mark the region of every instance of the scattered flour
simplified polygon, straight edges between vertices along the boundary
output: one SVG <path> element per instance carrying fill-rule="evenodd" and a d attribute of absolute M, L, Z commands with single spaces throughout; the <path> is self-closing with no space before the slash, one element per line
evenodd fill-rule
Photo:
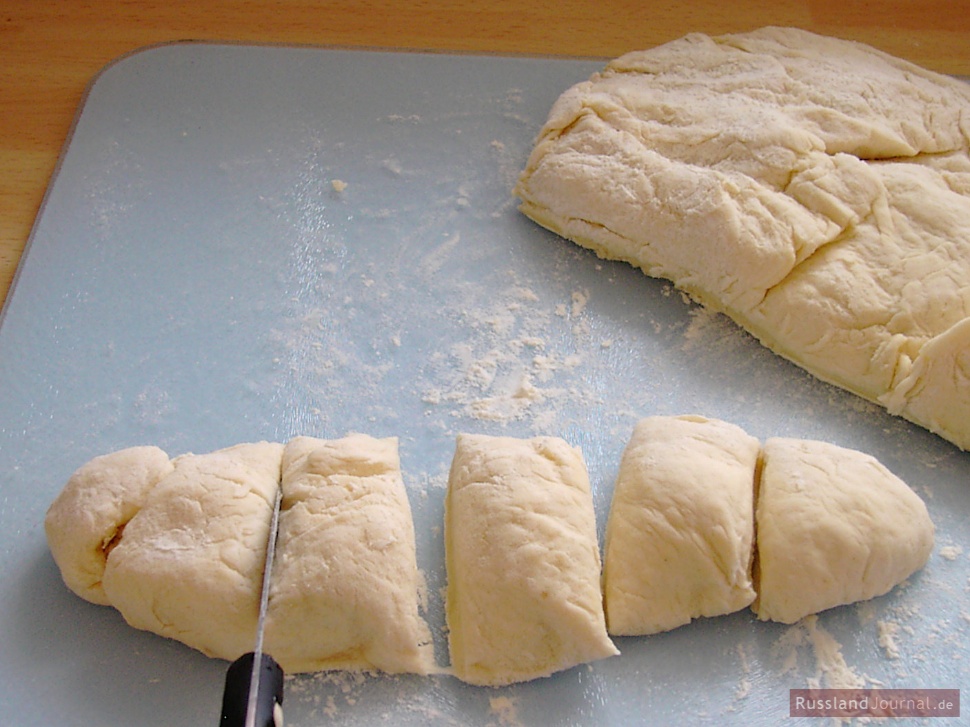
<path fill-rule="evenodd" d="M 314 706 L 310 713 L 311 717 L 318 712 L 330 719 L 335 719 L 340 713 L 342 706 L 352 706 L 357 705 L 360 693 L 368 678 L 367 674 L 357 672 L 330 671 L 311 674 L 287 675 L 285 685 L 286 697 L 291 700 L 299 700 Z"/>
<path fill-rule="evenodd" d="M 716 349 L 719 355 L 726 355 L 737 351 L 747 344 L 746 335 L 725 315 L 699 305 L 691 305 L 689 309 L 689 323 L 683 333 L 683 350 L 687 352 Z"/>
<path fill-rule="evenodd" d="M 515 699 L 507 696 L 497 696 L 489 698 L 489 705 L 491 714 L 497 716 L 500 725 L 514 727 L 520 724 L 517 713 L 517 707 Z"/>
<path fill-rule="evenodd" d="M 390 156 L 381 163 L 381 167 L 394 176 L 401 176 L 404 172 L 403 167 L 400 161 Z"/>
<path fill-rule="evenodd" d="M 571 296 L 572 303 L 571 310 L 571 314 L 573 318 L 580 316 L 585 309 L 589 301 L 589 291 L 574 291 Z"/>
<path fill-rule="evenodd" d="M 740 665 L 740 675 L 737 686 L 735 690 L 735 700 L 742 700 L 750 694 L 752 686 L 750 679 L 750 675 L 751 669 L 748 655 L 743 645 L 739 643 L 736 648 Z"/>
<path fill-rule="evenodd" d="M 423 389 L 419 397 L 426 405 L 448 407 L 449 417 L 467 417 L 478 421 L 505 424 L 515 421 L 527 421 L 536 432 L 546 432 L 557 420 L 564 407 L 588 405 L 600 399 L 587 383 L 592 378 L 584 367 L 595 365 L 594 349 L 599 345 L 584 338 L 586 310 L 590 297 L 589 291 L 573 291 L 569 301 L 546 305 L 531 288 L 514 282 L 509 287 L 492 293 L 485 304 L 464 307 L 456 312 L 465 333 L 460 340 L 447 342 L 430 356 L 432 379 Z M 556 318 L 565 318 L 563 324 L 557 323 Z"/>
<path fill-rule="evenodd" d="M 870 679 L 855 672 L 846 662 L 841 651 L 841 644 L 829 633 L 819 625 L 817 616 L 812 615 L 793 625 L 776 642 L 773 649 L 777 657 L 781 659 L 781 674 L 797 672 L 800 653 L 807 647 L 810 651 L 814 661 L 813 675 L 806 678 L 808 688 L 863 688 Z"/>
<path fill-rule="evenodd" d="M 963 549 L 958 545 L 949 545 L 940 548 L 939 552 L 940 556 L 949 561 L 954 561 L 963 554 Z"/>
<path fill-rule="evenodd" d="M 900 654 L 896 639 L 900 630 L 900 624 L 894 621 L 879 620 L 877 624 L 879 646 L 883 649 L 886 658 L 895 660 L 900 658 Z"/>
<path fill-rule="evenodd" d="M 449 235 L 440 243 L 435 246 L 426 254 L 421 259 L 419 263 L 419 267 L 422 274 L 429 277 L 439 272 L 446 262 L 448 257 L 461 242 L 461 234 L 457 232 Z"/>

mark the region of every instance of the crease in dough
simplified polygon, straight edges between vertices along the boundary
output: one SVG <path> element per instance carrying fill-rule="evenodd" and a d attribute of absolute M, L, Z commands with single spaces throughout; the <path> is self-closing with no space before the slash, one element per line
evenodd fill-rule
<path fill-rule="evenodd" d="M 49 548 L 67 586 L 81 598 L 100 605 L 109 605 L 102 583 L 108 555 L 123 537 L 125 527 L 141 508 L 153 487 L 174 468 L 166 452 L 154 446 L 135 446 L 95 457 L 76 470 L 47 510 L 44 523 Z"/>

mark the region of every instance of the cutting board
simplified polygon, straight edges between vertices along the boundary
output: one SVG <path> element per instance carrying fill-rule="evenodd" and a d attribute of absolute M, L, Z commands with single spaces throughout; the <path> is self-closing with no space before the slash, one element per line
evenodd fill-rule
<path fill-rule="evenodd" d="M 85 603 L 65 588 L 45 545 L 44 511 L 75 468 L 97 455 L 135 444 L 157 444 L 172 455 L 300 434 L 331 437 L 354 431 L 400 438 L 402 463 L 416 525 L 419 564 L 427 582 L 427 611 L 440 664 L 447 664 L 442 523 L 446 478 L 457 432 L 560 436 L 581 447 L 588 464 L 601 538 L 620 455 L 639 416 L 696 413 L 732 421 L 761 439 L 776 435 L 821 439 L 872 453 L 923 496 L 937 525 L 937 547 L 925 569 L 884 598 L 827 612 L 796 627 L 757 622 L 749 612 L 703 620 L 654 637 L 616 639 L 622 655 L 531 683 L 493 690 L 468 687 L 449 677 L 318 675 L 291 677 L 286 684 L 286 724 L 575 725 L 693 723 L 773 725 L 788 717 L 790 689 L 812 685 L 959 688 L 969 682 L 970 457 L 933 435 L 812 377 L 765 350 L 732 324 L 689 303 L 666 282 L 647 278 L 629 266 L 603 261 L 535 226 L 517 211 L 511 189 L 550 106 L 562 91 L 600 67 L 598 61 L 177 43 L 148 49 L 118 60 L 97 77 L 83 103 L 20 267 L 0 325 L 0 691 L 5 721 L 22 725 L 215 725 L 226 664 L 168 640 L 129 628 L 114 610 Z"/>

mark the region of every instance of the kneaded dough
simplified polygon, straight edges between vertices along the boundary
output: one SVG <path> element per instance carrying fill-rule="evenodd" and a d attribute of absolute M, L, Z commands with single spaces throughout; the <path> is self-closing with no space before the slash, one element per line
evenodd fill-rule
<path fill-rule="evenodd" d="M 283 494 L 275 563 L 272 573 L 264 646 L 288 673 L 338 669 L 428 674 L 435 670 L 431 633 L 418 610 L 419 573 L 417 567 L 412 516 L 401 472 L 396 438 L 377 439 L 361 433 L 332 441 L 300 436 L 287 443 L 283 454 L 282 481 Z"/>
<path fill-rule="evenodd" d="M 666 278 L 709 308 L 726 313 L 771 349 L 821 378 L 880 404 L 966 449 L 970 448 L 970 104 L 970 86 L 863 45 L 789 28 L 764 28 L 753 32 L 712 37 L 696 33 L 650 50 L 629 53 L 609 63 L 602 72 L 564 92 L 552 108 L 515 190 L 526 216 L 606 258 L 628 261 L 651 275 Z"/>
<path fill-rule="evenodd" d="M 108 605 L 102 581 L 108 554 L 121 538 L 126 525 L 142 506 L 150 490 L 174 468 L 168 456 L 161 448 L 153 446 L 135 446 L 95 457 L 75 471 L 47 511 L 44 524 L 48 545 L 65 583 L 78 596 L 97 604 Z"/>
<path fill-rule="evenodd" d="M 749 606 L 755 597 L 751 574 L 754 533 L 753 495 L 761 442 L 733 424 L 697 416 L 655 416 L 639 420 L 621 458 L 606 531 L 604 559 L 604 593 L 608 630 L 612 635 L 643 635 L 673 629 L 699 617 L 727 614 Z"/>
<path fill-rule="evenodd" d="M 476 685 L 503 685 L 537 678 L 618 653 L 606 631 L 600 584 L 600 559 L 593 506 L 586 467 L 579 450 L 554 437 L 520 438 L 459 434 L 452 463 L 445 506 L 445 541 L 448 582 L 446 608 L 452 672 L 461 680 Z"/>
<path fill-rule="evenodd" d="M 805 616 L 837 606 L 880 596 L 891 589 L 926 564 L 933 547 L 935 530 L 923 501 L 901 480 L 870 455 L 824 442 L 772 437 L 764 443 L 762 472 L 756 510 L 757 550 L 756 572 L 758 597 L 753 608 L 759 619 L 793 623 Z"/>
<path fill-rule="evenodd" d="M 242 444 L 206 454 L 180 456 L 174 462 L 174 470 L 152 489 L 138 513 L 130 520 L 118 545 L 109 552 L 103 578 L 104 591 L 111 605 L 119 610 L 129 625 L 178 640 L 211 656 L 232 660 L 253 649 L 265 558 L 273 505 L 279 485 L 283 444 L 261 442 Z"/>

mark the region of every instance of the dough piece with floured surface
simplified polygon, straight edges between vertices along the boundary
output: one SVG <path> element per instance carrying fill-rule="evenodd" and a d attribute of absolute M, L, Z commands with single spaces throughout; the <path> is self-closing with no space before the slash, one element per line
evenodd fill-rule
<path fill-rule="evenodd" d="M 651 50 L 631 53 L 612 61 L 602 72 L 566 91 L 553 106 L 516 188 L 523 212 L 540 224 L 608 258 L 627 261 L 654 276 L 667 278 L 706 306 L 725 313 L 769 347 L 819 377 L 873 401 L 966 449 L 970 447 L 970 178 L 970 86 L 860 44 L 787 28 L 764 28 L 753 32 L 715 37 L 693 34 Z"/>
<path fill-rule="evenodd" d="M 178 640 L 211 656 L 232 660 L 253 649 L 264 565 L 273 506 L 279 485 L 283 444 L 263 442 L 242 444 L 205 454 L 180 455 L 174 462 L 175 468 L 152 489 L 140 510 L 125 527 L 124 536 L 108 556 L 103 582 L 106 597 L 131 626 Z"/>
<path fill-rule="evenodd" d="M 654 416 L 639 421 L 623 454 L 607 527 L 604 582 L 607 622 L 612 635 L 649 634 L 686 624 L 694 616 L 728 613 L 749 604 L 760 619 L 792 623 L 810 614 L 886 594 L 925 565 L 933 548 L 934 527 L 924 503 L 914 491 L 871 455 L 822 441 L 772 437 L 762 445 L 733 425 L 696 416 Z"/>
<path fill-rule="evenodd" d="M 298 437 L 288 442 L 283 453 L 282 478 L 283 497 L 265 635 L 265 647 L 288 673 L 337 669 L 427 674 L 436 670 L 430 631 L 419 612 L 419 577 L 411 512 L 401 472 L 396 438 L 377 439 L 361 433 L 334 440 Z"/>
<path fill-rule="evenodd" d="M 811 613 L 883 595 L 924 566 L 933 550 L 934 527 L 924 503 L 911 488 L 870 455 L 825 442 L 785 438 L 769 438 L 763 446 L 763 464 L 756 514 L 757 540 L 757 599 L 752 608 L 760 619 L 792 623 Z"/>
<path fill-rule="evenodd" d="M 585 464 L 579 450 L 554 437 L 519 438 L 464 434 L 458 436 L 449 479 L 445 510 L 446 567 L 448 579 L 446 608 L 452 673 L 470 684 L 497 686 L 534 679 L 619 653 L 606 632 L 600 583 L 600 559 L 592 498 Z"/>
<path fill-rule="evenodd" d="M 127 524 L 142 506 L 152 488 L 174 468 L 166 452 L 154 446 L 135 446 L 95 457 L 74 472 L 46 512 L 44 525 L 49 548 L 67 586 L 82 598 L 100 605 L 108 605 L 102 582 L 108 554 L 120 539 Z"/>
<path fill-rule="evenodd" d="M 733 613 L 751 604 L 755 597 L 751 574 L 754 540 L 753 494 L 761 442 L 733 424 L 697 416 L 655 416 L 639 420 L 624 451 L 614 489 L 605 540 L 604 565 L 604 596 L 608 628 L 611 635 L 645 635 L 673 629 L 697 618 Z"/>

